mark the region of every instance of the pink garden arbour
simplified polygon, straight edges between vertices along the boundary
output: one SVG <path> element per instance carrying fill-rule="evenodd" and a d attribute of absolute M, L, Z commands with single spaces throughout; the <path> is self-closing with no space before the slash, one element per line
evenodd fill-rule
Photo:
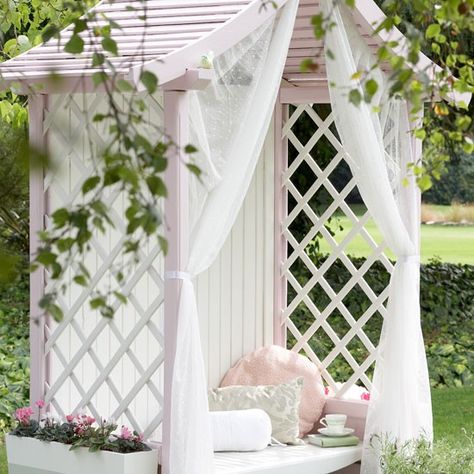
<path fill-rule="evenodd" d="M 271 125 L 264 145 L 263 138 L 254 138 L 255 146 L 245 154 L 253 159 L 251 171 L 257 166 L 252 184 L 243 179 L 250 192 L 214 265 L 195 280 L 205 362 L 210 385 L 216 385 L 227 369 L 247 352 L 267 343 L 286 344 L 288 330 L 296 340 L 293 350 L 305 352 L 318 366 L 339 399 L 358 381 L 370 388 L 371 382 L 366 373 L 378 354 L 362 328 L 374 313 L 388 314 L 384 304 L 389 290 L 376 296 L 362 277 L 372 262 L 380 258 L 390 271 L 392 266 L 383 253 L 384 246 L 374 243 L 363 227 L 369 216 L 356 217 L 345 201 L 348 190 L 337 192 L 330 182 L 330 170 L 322 170 L 311 159 L 311 150 L 323 136 L 337 149 L 332 167 L 347 159 L 348 150 L 333 133 L 333 117 L 320 118 L 311 104 L 331 103 L 322 41 L 315 40 L 309 18 L 320 10 L 314 1 L 302 0 L 296 10 L 295 0 L 279 2 L 277 10 L 262 7 L 260 0 L 228 0 L 193 2 L 149 2 L 144 44 L 139 43 L 146 25 L 124 7 L 129 2 L 141 9 L 141 1 L 100 2 L 96 9 L 124 26 L 113 34 L 121 52 L 116 65 L 121 76 L 137 81 L 142 68 L 155 72 L 160 79 L 160 93 L 149 100 L 151 118 L 161 124 L 176 144 L 183 146 L 193 141 L 190 119 L 195 112 L 195 97 L 218 85 L 214 71 L 199 68 L 201 57 L 212 50 L 218 59 L 272 22 L 272 29 L 282 28 L 283 17 L 287 22 L 288 45 L 278 35 L 285 53 L 283 70 L 265 104 L 277 97 Z M 142 259 L 129 283 L 130 305 L 120 311 L 110 323 L 87 312 L 87 291 L 72 290 L 62 302 L 67 317 L 59 326 L 48 320 L 31 324 L 31 399 L 44 398 L 59 415 L 83 407 L 95 413 L 126 419 L 136 429 L 163 440 L 162 461 L 164 472 L 168 472 L 174 425 L 172 415 L 174 364 L 177 345 L 179 302 L 183 284 L 187 285 L 190 244 L 190 176 L 182 164 L 186 158 L 178 149 L 170 156 L 166 179 L 169 192 L 165 212 L 169 252 L 165 258 L 152 246 L 142 249 Z M 30 97 L 30 142 L 60 159 L 59 172 L 31 168 L 31 253 L 36 252 L 37 232 L 48 225 L 48 216 L 55 207 L 76 200 L 78 186 L 87 176 L 89 155 L 83 144 L 87 125 L 94 130 L 93 141 L 100 148 L 103 132 L 90 123 L 94 113 L 104 107 L 100 91 L 93 87 L 91 77 L 94 71 L 81 57 L 64 54 L 53 44 L 42 45 L 0 66 L 4 82 L 19 82 Z M 354 223 L 348 238 L 339 245 L 327 235 L 333 251 L 325 266 L 340 258 L 353 276 L 344 293 L 335 294 L 324 280 L 324 269 L 313 268 L 303 244 L 294 239 L 289 226 L 298 212 L 305 212 L 314 224 L 307 237 L 324 231 L 324 222 L 340 207 Z M 118 196 L 110 200 L 118 230 L 101 240 L 97 237 L 89 260 L 97 284 L 109 275 L 120 246 L 120 215 L 124 207 Z M 351 14 L 353 30 L 373 52 L 385 39 L 385 33 L 374 35 L 374 24 L 384 15 L 371 0 L 360 0 Z M 351 328 L 346 338 L 335 335 L 328 320 L 331 309 L 321 312 L 312 305 L 310 293 L 317 284 L 331 297 L 331 307 L 341 310 Z M 354 269 L 343 249 L 358 232 L 362 232 L 372 249 L 366 268 Z M 370 309 L 356 318 L 345 310 L 343 297 L 358 284 L 370 299 Z M 294 288 L 297 300 L 309 307 L 316 321 L 301 335 L 291 318 L 298 302 L 288 300 L 287 288 Z M 291 178 L 299 162 L 311 165 L 316 177 L 311 193 L 302 196 Z M 327 368 L 338 356 L 347 360 L 354 374 L 345 384 L 337 387 Z M 308 343 L 322 329 L 333 339 L 334 351 L 321 361 Z M 46 274 L 38 270 L 31 276 L 31 315 L 38 315 L 37 303 L 48 283 Z M 318 217 L 307 203 L 322 185 L 332 194 L 333 204 Z M 316 129 L 308 144 L 300 143 L 292 128 L 302 114 L 308 114 Z M 290 264 L 300 258 L 312 273 L 311 281 L 301 288 L 293 277 Z M 333 401 L 336 410 L 349 410 L 359 425 L 367 404 Z M 369 352 L 366 360 L 358 363 L 347 348 L 354 336 L 362 340 Z M 300 60 L 317 54 L 321 57 L 318 71 L 300 71 Z M 276 42 L 271 30 L 261 60 L 265 62 Z M 420 143 L 412 139 L 413 161 L 421 156 Z M 296 162 L 288 163 L 288 143 L 297 150 Z M 433 67 L 429 60 L 421 54 L 419 69 Z M 276 81 L 269 66 L 259 75 Z M 48 79 L 52 70 L 64 80 L 60 83 Z M 416 220 L 417 204 L 411 195 L 412 212 Z M 39 93 L 33 93 L 32 85 L 43 83 Z M 404 39 L 395 33 L 402 49 Z M 297 18 L 291 18 L 292 4 Z"/>

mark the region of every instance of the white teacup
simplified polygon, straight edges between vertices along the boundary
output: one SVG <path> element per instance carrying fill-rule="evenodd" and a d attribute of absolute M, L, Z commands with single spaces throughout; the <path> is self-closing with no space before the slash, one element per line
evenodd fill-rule
<path fill-rule="evenodd" d="M 319 421 L 323 426 L 327 428 L 328 432 L 339 434 L 344 432 L 345 424 L 347 420 L 347 416 L 344 414 L 328 414 Z"/>

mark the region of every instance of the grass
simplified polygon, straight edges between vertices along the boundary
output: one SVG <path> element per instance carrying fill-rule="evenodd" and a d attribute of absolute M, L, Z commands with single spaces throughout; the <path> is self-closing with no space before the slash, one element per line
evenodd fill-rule
<path fill-rule="evenodd" d="M 427 225 L 423 224 L 421 228 L 421 258 L 424 263 L 433 258 L 438 258 L 443 262 L 474 264 L 474 225 L 464 226 Z M 367 257 L 371 251 L 370 243 L 359 233 L 349 244 L 346 248 L 346 253 L 358 257 Z M 338 215 L 336 220 L 331 223 L 331 227 L 335 234 L 335 239 L 339 244 L 352 228 L 351 220 L 344 215 Z M 364 226 L 376 243 L 382 242 L 382 235 L 371 218 Z M 447 214 L 455 212 L 450 206 L 436 206 L 437 212 Z M 330 252 L 330 244 L 323 239 L 321 246 L 322 252 Z M 363 212 L 363 206 L 354 206 L 354 211 L 359 217 Z M 393 258 L 393 254 L 387 250 L 388 257 Z"/>
<path fill-rule="evenodd" d="M 474 387 L 464 387 L 462 388 L 449 388 L 437 389 L 432 391 L 432 398 L 434 422 L 434 432 L 436 440 L 445 439 L 454 445 L 465 445 L 465 439 L 461 428 L 465 428 L 468 434 L 474 433 Z"/>
<path fill-rule="evenodd" d="M 474 433 L 474 405 L 472 402 L 474 399 L 474 387 L 463 387 L 461 388 L 445 388 L 432 390 L 432 398 L 434 422 L 434 429 L 435 441 L 440 441 L 444 439 L 449 442 L 452 446 L 466 446 L 466 441 L 462 429 L 465 428 L 468 433 Z M 8 474 L 5 449 L 2 445 L 0 449 L 0 474 Z"/>

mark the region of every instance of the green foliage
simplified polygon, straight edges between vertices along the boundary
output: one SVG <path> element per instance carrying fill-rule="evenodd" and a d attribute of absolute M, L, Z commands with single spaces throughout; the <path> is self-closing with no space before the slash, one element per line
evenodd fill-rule
<path fill-rule="evenodd" d="M 383 437 L 381 443 L 382 449 L 381 461 L 382 473 L 387 474 L 466 474 L 474 471 L 474 443 L 471 435 L 466 436 L 464 446 L 459 446 L 455 447 L 445 441 L 435 443 L 433 449 L 431 444 L 422 437 L 412 441 L 401 444 Z M 378 442 L 378 439 L 374 439 L 373 442 Z"/>
<path fill-rule="evenodd" d="M 7 285 L 0 285 L 0 432 L 8 430 L 12 422 L 11 413 L 16 409 L 24 405 L 29 395 L 29 346 L 28 342 L 29 328 L 29 310 L 28 306 L 29 296 L 29 282 L 28 275 L 23 273 L 14 281 Z"/>
<path fill-rule="evenodd" d="M 474 25 L 471 2 L 460 0 L 447 0 L 439 2 L 424 0 L 413 2 L 409 0 L 379 0 L 379 4 L 387 17 L 375 26 L 376 33 L 384 31 L 389 34 L 396 27 L 403 32 L 407 40 L 406 44 L 393 40 L 380 44 L 374 64 L 355 72 L 352 77 L 353 87 L 348 93 L 348 101 L 357 106 L 364 102 L 370 104 L 380 86 L 374 78 L 374 70 L 389 65 L 390 71 L 389 96 L 406 100 L 411 106 L 410 114 L 415 118 L 424 107 L 424 117 L 415 135 L 424 141 L 424 161 L 411 166 L 410 171 L 415 177 L 418 185 L 422 191 L 430 190 L 434 180 L 438 180 L 445 171 L 450 158 L 461 153 L 470 154 L 474 151 L 472 109 L 467 103 L 453 98 L 455 93 L 474 92 L 473 56 L 472 52 Z M 329 30 L 336 26 L 330 17 L 320 13 L 311 18 L 316 39 L 322 39 Z M 318 70 L 321 51 L 313 57 L 303 59 L 302 70 Z M 420 61 L 423 52 L 441 67 L 435 72 L 431 66 L 422 67 Z M 353 0 L 334 0 L 334 5 L 345 4 L 353 8 Z M 423 107 L 427 97 L 433 101 L 432 106 Z M 335 56 L 338 52 L 327 51 L 328 56 Z"/>
<path fill-rule="evenodd" d="M 421 267 L 421 304 L 422 324 L 426 347 L 432 387 L 474 385 L 474 341 L 472 337 L 474 330 L 474 266 L 451 264 L 434 261 Z M 371 301 L 357 284 L 343 299 L 343 303 L 357 321 L 370 306 Z M 324 277 L 335 293 L 339 293 L 353 276 L 339 259 L 325 272 Z M 380 294 L 388 284 L 389 274 L 381 262 L 375 262 L 363 277 L 376 295 Z M 322 361 L 335 346 L 325 331 L 319 330 L 308 343 L 316 354 Z M 314 316 L 305 303 L 299 303 L 291 320 L 302 334 L 314 323 Z M 329 367 L 329 371 L 336 381 L 346 381 L 354 372 L 342 356 L 338 356 Z M 349 325 L 338 308 L 334 308 L 326 320 L 340 339 L 350 330 Z M 377 311 L 364 327 L 364 331 L 375 346 L 377 345 L 382 325 L 382 317 Z M 320 313 L 331 303 L 331 299 L 319 284 L 310 293 L 311 301 Z M 347 346 L 352 355 L 359 364 L 363 362 L 369 353 L 358 337 L 353 337 Z M 295 263 L 291 270 L 302 287 L 312 275 L 304 264 Z M 316 253 L 310 255 L 317 268 L 321 267 L 329 256 Z M 365 263 L 366 259 L 350 257 L 354 266 L 357 270 Z M 296 342 L 292 334 L 288 332 L 288 343 L 291 348 Z M 289 302 L 297 294 L 289 287 Z"/>
<path fill-rule="evenodd" d="M 423 194 L 423 199 L 426 203 L 449 205 L 454 201 L 462 203 L 474 203 L 474 160 L 473 155 L 463 155 L 454 159 L 446 165 L 447 173 L 433 187 Z"/>

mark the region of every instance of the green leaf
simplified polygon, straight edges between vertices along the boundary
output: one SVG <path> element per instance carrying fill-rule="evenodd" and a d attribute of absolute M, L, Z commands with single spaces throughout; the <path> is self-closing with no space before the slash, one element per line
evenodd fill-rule
<path fill-rule="evenodd" d="M 158 84 L 158 80 L 157 76 L 153 73 L 145 70 L 141 72 L 140 79 L 141 83 L 144 85 L 149 94 L 153 94 L 157 89 Z"/>
<path fill-rule="evenodd" d="M 96 188 L 99 183 L 100 183 L 101 179 L 99 176 L 93 176 L 85 180 L 82 186 L 82 194 L 86 194 Z"/>
<path fill-rule="evenodd" d="M 303 72 L 313 72 L 317 70 L 318 68 L 318 64 L 314 63 L 313 59 L 311 58 L 306 58 L 301 61 L 300 66 L 300 71 Z"/>
<path fill-rule="evenodd" d="M 56 246 L 59 252 L 63 253 L 68 251 L 71 249 L 75 242 L 75 240 L 69 237 L 60 239 L 56 242 Z"/>
<path fill-rule="evenodd" d="M 373 79 L 369 79 L 369 80 L 365 82 L 365 90 L 367 94 L 369 97 L 370 98 L 374 96 L 378 89 L 378 83 Z"/>
<path fill-rule="evenodd" d="M 197 152 L 199 150 L 196 147 L 190 144 L 187 144 L 184 149 L 185 153 L 190 154 Z"/>
<path fill-rule="evenodd" d="M 357 106 L 361 103 L 362 98 L 361 94 L 358 89 L 354 89 L 349 92 L 349 102 Z"/>
<path fill-rule="evenodd" d="M 52 25 L 45 28 L 41 35 L 43 42 L 47 42 L 54 37 L 58 35 L 59 31 L 58 27 L 54 25 Z"/>
<path fill-rule="evenodd" d="M 106 73 L 103 71 L 98 71 L 92 75 L 92 79 L 95 87 L 96 87 L 103 83 L 107 81 L 108 77 Z"/>
<path fill-rule="evenodd" d="M 80 19 L 76 19 L 74 23 L 74 34 L 80 33 L 81 32 L 87 30 L 87 20 L 86 20 L 82 18 L 78 18 Z"/>
<path fill-rule="evenodd" d="M 109 37 L 104 37 L 101 43 L 104 50 L 109 52 L 116 56 L 118 55 L 118 47 L 116 41 Z"/>
<path fill-rule="evenodd" d="M 134 90 L 134 88 L 132 84 L 128 81 L 123 79 L 118 79 L 116 84 L 117 84 L 118 89 L 123 92 L 130 92 Z"/>
<path fill-rule="evenodd" d="M 97 309 L 101 307 L 106 305 L 106 302 L 104 297 L 100 296 L 101 297 L 98 297 L 91 299 L 89 303 L 91 308 L 93 309 Z"/>
<path fill-rule="evenodd" d="M 197 176 L 198 178 L 201 176 L 202 172 L 200 168 L 196 165 L 191 163 L 187 163 L 186 166 L 190 172 Z"/>
<path fill-rule="evenodd" d="M 167 191 L 166 186 L 164 182 L 160 177 L 156 176 L 149 176 L 146 180 L 149 189 L 152 194 L 156 196 L 165 197 L 167 196 Z"/>
<path fill-rule="evenodd" d="M 93 67 L 97 67 L 103 65 L 105 61 L 105 56 L 104 54 L 95 52 L 92 57 L 92 65 Z"/>
<path fill-rule="evenodd" d="M 158 240 L 160 247 L 165 255 L 167 255 L 168 251 L 168 242 L 166 238 L 160 235 L 158 235 Z"/>
<path fill-rule="evenodd" d="M 86 287 L 88 283 L 86 277 L 83 275 L 76 275 L 73 279 L 75 283 L 81 286 L 82 286 Z"/>
<path fill-rule="evenodd" d="M 439 24 L 435 23 L 434 24 L 430 24 L 427 28 L 425 34 L 426 38 L 429 39 L 433 38 L 439 34 L 441 30 L 441 26 Z"/>
<path fill-rule="evenodd" d="M 64 47 L 64 51 L 69 53 L 72 54 L 80 54 L 83 52 L 84 46 L 84 40 L 79 36 L 75 34 L 73 34 L 70 39 L 66 44 Z"/>
<path fill-rule="evenodd" d="M 52 214 L 52 219 L 56 227 L 59 228 L 64 227 L 64 225 L 68 222 L 70 218 L 70 214 L 68 210 L 64 208 L 61 208 L 57 210 Z"/>
<path fill-rule="evenodd" d="M 62 310 L 59 306 L 55 304 L 52 304 L 48 306 L 47 311 L 53 318 L 56 322 L 58 322 L 62 320 L 64 315 Z"/>
<path fill-rule="evenodd" d="M 121 293 L 117 291 L 115 291 L 113 292 L 116 297 L 122 304 L 126 304 L 127 302 L 127 297 Z"/>
<path fill-rule="evenodd" d="M 419 187 L 422 192 L 426 191 L 432 187 L 432 181 L 431 177 L 425 174 L 418 178 L 417 179 L 417 183 Z"/>

